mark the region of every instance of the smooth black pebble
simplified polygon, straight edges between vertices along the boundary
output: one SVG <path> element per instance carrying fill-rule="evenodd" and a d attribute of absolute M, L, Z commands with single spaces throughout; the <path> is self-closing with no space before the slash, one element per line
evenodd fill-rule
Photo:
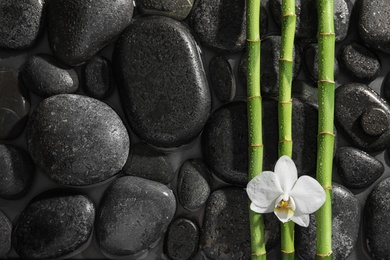
<path fill-rule="evenodd" d="M 94 56 L 87 62 L 84 68 L 84 76 L 85 84 L 83 85 L 83 89 L 87 95 L 97 99 L 102 99 L 106 97 L 111 94 L 114 88 L 113 77 L 111 62 L 106 58 L 102 56 Z"/>

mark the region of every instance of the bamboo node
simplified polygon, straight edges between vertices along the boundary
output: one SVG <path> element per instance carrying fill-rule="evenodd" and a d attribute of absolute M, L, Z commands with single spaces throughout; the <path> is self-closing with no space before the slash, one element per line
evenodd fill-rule
<path fill-rule="evenodd" d="M 262 252 L 256 252 L 250 254 L 253 256 L 261 256 L 266 254 L 266 252 L 264 251 Z"/>
<path fill-rule="evenodd" d="M 292 104 L 292 99 L 288 101 L 279 101 L 279 104 Z"/>
<path fill-rule="evenodd" d="M 261 42 L 261 39 L 259 38 L 255 38 L 257 39 L 246 39 L 247 42 Z"/>
<path fill-rule="evenodd" d="M 330 186 L 321 186 L 326 190 L 332 190 L 332 187 Z"/>
<path fill-rule="evenodd" d="M 296 14 L 294 13 L 287 13 L 282 15 L 284 17 L 296 17 Z"/>
<path fill-rule="evenodd" d="M 324 79 L 326 80 L 318 80 L 318 83 L 326 83 L 333 84 L 334 86 L 335 82 L 335 81 Z"/>
<path fill-rule="evenodd" d="M 293 140 L 289 139 L 282 139 L 284 140 L 280 140 L 279 143 L 289 142 L 293 142 Z"/>
<path fill-rule="evenodd" d="M 333 252 L 331 251 L 327 252 L 329 253 L 321 254 L 317 253 L 316 255 L 322 258 L 328 257 L 328 256 L 332 255 Z"/>
<path fill-rule="evenodd" d="M 247 97 L 248 101 L 249 99 L 260 98 L 260 99 L 263 98 L 259 95 L 255 95 L 257 96 L 249 96 Z"/>
<path fill-rule="evenodd" d="M 262 147 L 263 147 L 263 144 L 251 144 L 251 146 L 250 144 L 248 148 Z"/>
<path fill-rule="evenodd" d="M 318 135 L 318 136 L 323 135 L 330 135 L 334 137 L 335 137 L 335 134 L 331 133 L 332 132 L 322 131 L 324 132 L 320 132 Z"/>
<path fill-rule="evenodd" d="M 320 32 L 319 35 L 322 36 L 331 36 L 336 34 L 333 32 Z"/>
<path fill-rule="evenodd" d="M 287 254 L 291 254 L 295 252 L 295 250 L 289 251 L 281 250 L 282 253 Z"/>
<path fill-rule="evenodd" d="M 293 60 L 288 59 L 284 58 L 280 58 L 279 61 L 283 61 L 291 63 L 293 63 Z"/>

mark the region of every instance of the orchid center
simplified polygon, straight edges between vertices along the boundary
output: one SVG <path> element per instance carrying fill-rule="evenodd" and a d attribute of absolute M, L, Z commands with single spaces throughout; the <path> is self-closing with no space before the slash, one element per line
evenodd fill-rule
<path fill-rule="evenodd" d="M 294 215 L 295 207 L 296 209 L 294 201 L 291 197 L 284 195 L 285 196 L 280 196 L 278 199 L 274 209 L 274 212 L 277 216 L 282 222 L 286 222 L 290 220 Z"/>

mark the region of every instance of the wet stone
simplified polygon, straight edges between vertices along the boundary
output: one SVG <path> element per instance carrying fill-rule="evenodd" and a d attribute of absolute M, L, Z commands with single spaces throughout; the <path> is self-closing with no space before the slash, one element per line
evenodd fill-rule
<path fill-rule="evenodd" d="M 201 58 L 195 40 L 187 28 L 179 22 L 170 18 L 159 16 L 149 16 L 135 19 L 119 39 L 114 54 L 114 64 L 118 79 L 118 88 L 121 94 L 123 107 L 132 130 L 147 143 L 157 147 L 168 148 L 175 148 L 187 144 L 198 136 L 207 120 L 211 107 L 211 98 Z"/>
<path fill-rule="evenodd" d="M 0 3 L 0 48 L 20 49 L 24 49 L 33 45 L 42 30 L 44 22 L 44 17 L 45 1 L 37 0 L 1 0 Z"/>
<path fill-rule="evenodd" d="M 386 11 L 390 9 L 390 5 L 389 1 L 385 0 L 360 0 L 359 3 L 359 9 L 358 26 L 359 34 L 364 43 L 377 50 L 383 51 L 385 53 L 390 54 L 390 13 Z"/>
<path fill-rule="evenodd" d="M 388 129 L 381 134 L 378 135 L 382 130 L 385 118 L 390 116 L 390 108 L 386 102 L 373 90 L 368 86 L 362 83 L 343 84 L 336 89 L 335 96 L 335 118 L 337 122 L 344 131 L 355 146 L 367 152 L 381 151 L 390 145 L 390 130 Z M 376 114 L 377 109 L 381 110 L 379 114 L 380 121 L 369 124 L 366 122 L 374 122 L 373 118 L 370 118 L 370 114 Z M 374 112 L 370 111 L 374 109 L 376 110 Z"/>
<path fill-rule="evenodd" d="M 204 221 L 200 241 L 200 245 L 203 252 L 208 259 L 249 259 L 251 254 L 250 243 L 249 221 L 248 210 L 248 198 L 244 189 L 236 188 L 225 188 L 214 191 L 207 202 Z M 266 251 L 270 251 L 275 246 L 280 238 L 279 233 L 279 229 L 280 223 L 277 219 L 274 214 L 264 214 Z"/>
<path fill-rule="evenodd" d="M 367 84 L 375 79 L 379 76 L 381 70 L 381 66 L 379 57 L 373 52 L 368 48 L 360 44 L 356 43 L 352 43 L 344 46 L 340 51 L 339 57 L 341 68 L 354 78 L 356 80 Z"/>
<path fill-rule="evenodd" d="M 93 184 L 108 179 L 120 171 L 124 165 L 128 156 L 130 143 L 128 133 L 121 119 L 111 107 L 100 101 L 89 97 L 72 94 L 61 94 L 43 100 L 35 110 L 30 120 L 27 131 L 28 148 L 36 165 L 53 180 L 61 184 L 79 186 Z"/>
<path fill-rule="evenodd" d="M 12 233 L 12 239 L 14 248 L 21 258 L 28 259 L 51 259 L 66 256 L 78 249 L 87 243 L 93 229 L 95 213 L 95 208 L 93 203 L 84 195 L 72 194 L 60 191 L 49 191 L 34 198 L 26 207 L 21 214 Z"/>
<path fill-rule="evenodd" d="M 14 70 L 8 70 L 4 71 L 0 71 L 0 121 L 2 122 L 0 125 L 0 139 L 12 139 L 20 135 L 24 129 L 26 124 L 30 108 L 30 104 L 28 91 L 24 87 L 21 82 L 18 78 L 18 71 Z"/>
<path fill-rule="evenodd" d="M 387 101 L 390 101 L 390 72 L 388 72 L 383 81 L 382 86 L 384 96 Z"/>
<path fill-rule="evenodd" d="M 0 144 L 0 179 L 2 180 L 0 183 L 0 197 L 7 199 L 16 199 L 22 197 L 27 192 L 31 185 L 33 179 L 35 168 L 34 164 L 28 153 L 21 149 L 15 146 L 3 144 Z"/>
<path fill-rule="evenodd" d="M 175 173 L 174 169 L 170 162 L 168 157 L 163 153 L 151 148 L 145 144 L 142 143 L 138 143 L 131 148 L 131 149 L 126 163 L 122 171 L 126 175 L 135 176 L 159 182 L 165 184 L 170 183 L 174 177 Z"/>
<path fill-rule="evenodd" d="M 182 20 L 186 18 L 192 9 L 194 0 L 136 0 L 135 2 L 138 10 L 143 14 L 150 15 L 160 15 L 167 16 L 178 19 Z"/>
<path fill-rule="evenodd" d="M 1 258 L 5 257 L 8 252 L 10 251 L 11 247 L 11 238 L 12 228 L 12 224 L 5 214 L 1 211 L 0 212 L 0 258 Z"/>
<path fill-rule="evenodd" d="M 137 177 L 125 176 L 114 181 L 104 194 L 97 216 L 96 235 L 97 241 L 103 251 L 116 256 L 126 256 L 141 253 L 150 247 L 163 235 L 174 216 L 176 208 L 176 202 L 174 194 L 168 187 L 163 184 Z"/>
<path fill-rule="evenodd" d="M 358 199 L 347 189 L 342 186 L 337 184 L 333 184 L 332 201 L 332 243 L 333 259 L 346 259 L 351 253 L 357 241 L 359 229 L 360 217 L 360 208 Z M 302 259 L 309 260 L 316 259 L 316 223 L 315 214 L 310 214 L 310 223 L 307 228 L 296 225 L 296 254 Z"/>
<path fill-rule="evenodd" d="M 370 251 L 372 257 L 376 259 L 390 259 L 390 247 L 388 246 L 388 242 L 390 238 L 390 225 L 389 221 L 390 207 L 388 201 L 390 197 L 390 178 L 386 178 L 374 187 L 367 199 L 364 210 L 364 230 L 366 237 L 367 245 Z"/>
<path fill-rule="evenodd" d="M 115 39 L 130 23 L 133 13 L 133 0 L 127 0 L 108 2 L 104 0 L 97 0 L 93 1 L 85 0 L 78 1 L 58 0 L 50 0 L 50 5 L 48 6 L 47 21 L 48 34 L 50 47 L 54 55 L 59 61 L 69 65 L 78 65 L 88 60 L 104 47 Z"/>
<path fill-rule="evenodd" d="M 164 251 L 170 259 L 175 260 L 184 260 L 191 259 L 196 254 L 198 250 L 200 233 L 199 229 L 195 223 L 188 219 L 184 218 L 178 218 L 171 223 L 166 233 L 164 244 Z"/>
<path fill-rule="evenodd" d="M 113 82 L 111 63 L 108 59 L 102 56 L 94 56 L 87 62 L 84 68 L 84 76 L 85 84 L 83 85 L 83 89 L 85 93 L 94 98 L 98 99 L 102 99 L 108 96 L 112 92 L 114 87 Z"/>
<path fill-rule="evenodd" d="M 384 166 L 381 161 L 380 161 L 361 150 L 351 147 L 342 147 L 337 149 L 337 152 L 335 158 L 335 163 L 339 174 L 343 182 L 347 187 L 352 188 L 362 188 L 367 187 L 374 183 L 384 172 Z"/>
<path fill-rule="evenodd" d="M 388 115 L 383 109 L 377 108 L 373 108 L 365 111 L 361 116 L 360 123 L 365 133 L 372 136 L 377 136 L 382 134 L 388 130 L 389 128 L 389 120 Z"/>
<path fill-rule="evenodd" d="M 304 102 L 311 104 L 316 107 L 318 107 L 318 91 L 317 87 L 314 83 L 302 80 L 293 80 L 292 87 L 292 97 L 300 99 Z"/>
<path fill-rule="evenodd" d="M 29 57 L 21 69 L 20 75 L 26 87 L 34 93 L 43 97 L 48 97 L 53 95 L 74 93 L 79 88 L 79 81 L 77 73 L 73 68 L 63 65 L 57 62 L 52 55 L 46 54 L 37 54 Z"/>
<path fill-rule="evenodd" d="M 242 50 L 245 46 L 246 32 L 246 10 L 244 1 L 228 0 L 197 0 L 195 3 L 189 18 L 189 25 L 200 40 L 202 44 L 211 47 L 220 51 L 235 52 Z"/>
<path fill-rule="evenodd" d="M 184 162 L 180 169 L 178 177 L 178 194 L 179 200 L 181 204 L 185 209 L 190 210 L 196 210 L 203 206 L 206 202 L 210 194 L 210 187 L 208 181 L 211 174 L 201 160 L 197 159 L 192 160 L 188 160 Z"/>
<path fill-rule="evenodd" d="M 223 102 L 227 102 L 232 101 L 234 97 L 236 92 L 236 87 L 234 74 L 229 62 L 224 56 L 220 55 L 216 55 L 210 60 L 209 67 L 209 73 L 211 82 L 214 90 L 219 100 Z"/>

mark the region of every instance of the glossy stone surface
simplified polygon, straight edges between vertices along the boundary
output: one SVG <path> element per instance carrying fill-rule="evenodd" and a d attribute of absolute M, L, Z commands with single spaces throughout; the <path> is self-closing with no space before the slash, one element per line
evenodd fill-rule
<path fill-rule="evenodd" d="M 100 101 L 89 97 L 72 94 L 63 94 L 50 97 L 41 102 L 35 110 L 30 120 L 27 131 L 28 148 L 34 161 L 40 169 L 56 182 L 67 185 L 81 186 L 96 183 L 110 178 L 122 169 L 128 156 L 130 143 L 128 133 L 121 119 L 111 107 Z"/>
<path fill-rule="evenodd" d="M 106 191 L 101 202 L 97 216 L 96 233 L 97 241 L 101 249 L 111 254 L 119 256 L 132 255 L 142 252 L 147 249 L 163 235 L 174 216 L 176 208 L 176 202 L 174 194 L 168 187 L 163 184 L 137 177 L 126 176 L 116 180 L 112 184 Z"/>
<path fill-rule="evenodd" d="M 232 101 L 234 97 L 236 92 L 236 86 L 234 74 L 229 62 L 224 56 L 220 55 L 216 55 L 210 60 L 209 67 L 209 73 L 212 86 L 219 100 L 223 102 L 227 102 Z"/>
<path fill-rule="evenodd" d="M 79 81 L 77 72 L 72 68 L 61 64 L 56 61 L 52 55 L 46 54 L 37 54 L 28 58 L 21 69 L 21 77 L 26 87 L 34 93 L 43 97 L 48 97 L 53 95 L 74 93 L 79 88 Z"/>
<path fill-rule="evenodd" d="M 190 210 L 196 210 L 203 206 L 206 202 L 210 194 L 211 190 L 209 184 L 209 179 L 211 174 L 201 160 L 196 159 L 194 160 L 188 160 L 183 163 L 179 171 L 178 180 L 178 194 L 179 200 L 181 204 L 185 209 Z"/>
<path fill-rule="evenodd" d="M 197 253 L 199 244 L 200 231 L 196 224 L 190 220 L 185 218 L 178 218 L 173 221 L 170 225 L 166 233 L 164 244 L 164 251 L 170 259 L 175 260 L 184 260 L 191 259 Z"/>
<path fill-rule="evenodd" d="M 28 153 L 23 150 L 22 149 L 12 145 L 0 144 L 0 179 L 2 180 L 0 183 L 0 197 L 7 199 L 16 199 L 22 197 L 27 192 L 30 187 L 33 180 L 35 168 L 34 164 Z"/>
<path fill-rule="evenodd" d="M 137 7 L 142 14 L 149 15 L 160 15 L 167 16 L 178 19 L 182 20 L 186 18 L 190 12 L 193 6 L 194 0 L 136 0 L 135 2 Z"/>
<path fill-rule="evenodd" d="M 86 0 L 50 0 L 50 5 L 48 6 L 47 19 L 47 25 L 50 47 L 55 57 L 61 62 L 71 65 L 77 65 L 83 63 L 93 56 L 123 31 L 129 24 L 131 20 L 133 12 L 133 0 L 120 0 L 108 2 L 104 0 L 96 0 L 92 1 Z"/>
<path fill-rule="evenodd" d="M 11 238 L 12 228 L 12 224 L 6 215 L 1 211 L 0 212 L 0 258 L 1 258 L 5 257 L 8 252 L 10 251 L 11 247 Z"/>
<path fill-rule="evenodd" d="M 45 18 L 44 11 L 46 6 L 45 1 L 37 0 L 0 0 L 0 48 L 19 49 L 24 49 L 33 45 L 42 30 Z"/>
<path fill-rule="evenodd" d="M 314 83 L 308 81 L 296 79 L 292 84 L 292 96 L 295 98 L 303 100 L 303 101 L 316 107 L 318 107 L 318 92 L 317 85 Z"/>
<path fill-rule="evenodd" d="M 165 184 L 167 184 L 171 182 L 175 175 L 175 172 L 171 163 L 167 155 L 161 152 L 151 148 L 143 143 L 138 143 L 131 148 L 126 164 L 123 168 L 123 173 L 126 175 L 135 176 L 159 182 Z"/>
<path fill-rule="evenodd" d="M 123 107 L 132 130 L 142 139 L 153 146 L 168 148 L 183 146 L 193 140 L 201 131 L 209 115 L 211 106 L 211 98 L 201 58 L 194 39 L 187 28 L 177 21 L 169 18 L 158 16 L 147 16 L 134 20 L 118 40 L 114 55 L 114 64 L 119 83 L 118 87 L 121 94 Z"/>
<path fill-rule="evenodd" d="M 40 195 L 31 201 L 23 211 L 18 219 L 12 234 L 12 241 L 15 249 L 19 256 L 25 259 L 50 259 L 57 258 L 68 255 L 76 250 L 86 243 L 91 235 L 94 223 L 95 211 L 94 205 L 85 195 L 72 194 L 60 191 L 52 191 Z"/>
<path fill-rule="evenodd" d="M 18 71 L 14 70 L 1 70 L 0 73 L 0 121 L 2 122 L 0 125 L 0 139 L 12 139 L 20 135 L 24 129 L 26 124 L 30 108 L 29 94 L 24 87 L 18 77 Z"/>
<path fill-rule="evenodd" d="M 83 89 L 86 93 L 88 95 L 94 98 L 98 99 L 102 99 L 108 96 L 113 91 L 114 87 L 111 62 L 106 58 L 102 56 L 94 56 L 87 62 L 84 68 L 84 76 L 85 84 L 83 85 Z"/>
<path fill-rule="evenodd" d="M 390 145 L 390 129 L 377 136 L 375 128 L 380 128 L 383 124 L 381 121 L 375 122 L 371 120 L 372 124 L 365 125 L 365 120 L 361 120 L 362 115 L 368 110 L 374 109 L 381 109 L 389 119 L 390 117 L 390 108 L 386 102 L 373 90 L 368 86 L 362 83 L 352 83 L 348 84 L 345 84 L 336 88 L 335 97 L 335 118 L 340 127 L 344 130 L 349 138 L 357 148 L 361 149 L 367 152 L 379 151 L 383 150 Z M 376 134 L 372 136 L 371 131 Z M 374 128 L 368 131 L 366 129 Z"/>

